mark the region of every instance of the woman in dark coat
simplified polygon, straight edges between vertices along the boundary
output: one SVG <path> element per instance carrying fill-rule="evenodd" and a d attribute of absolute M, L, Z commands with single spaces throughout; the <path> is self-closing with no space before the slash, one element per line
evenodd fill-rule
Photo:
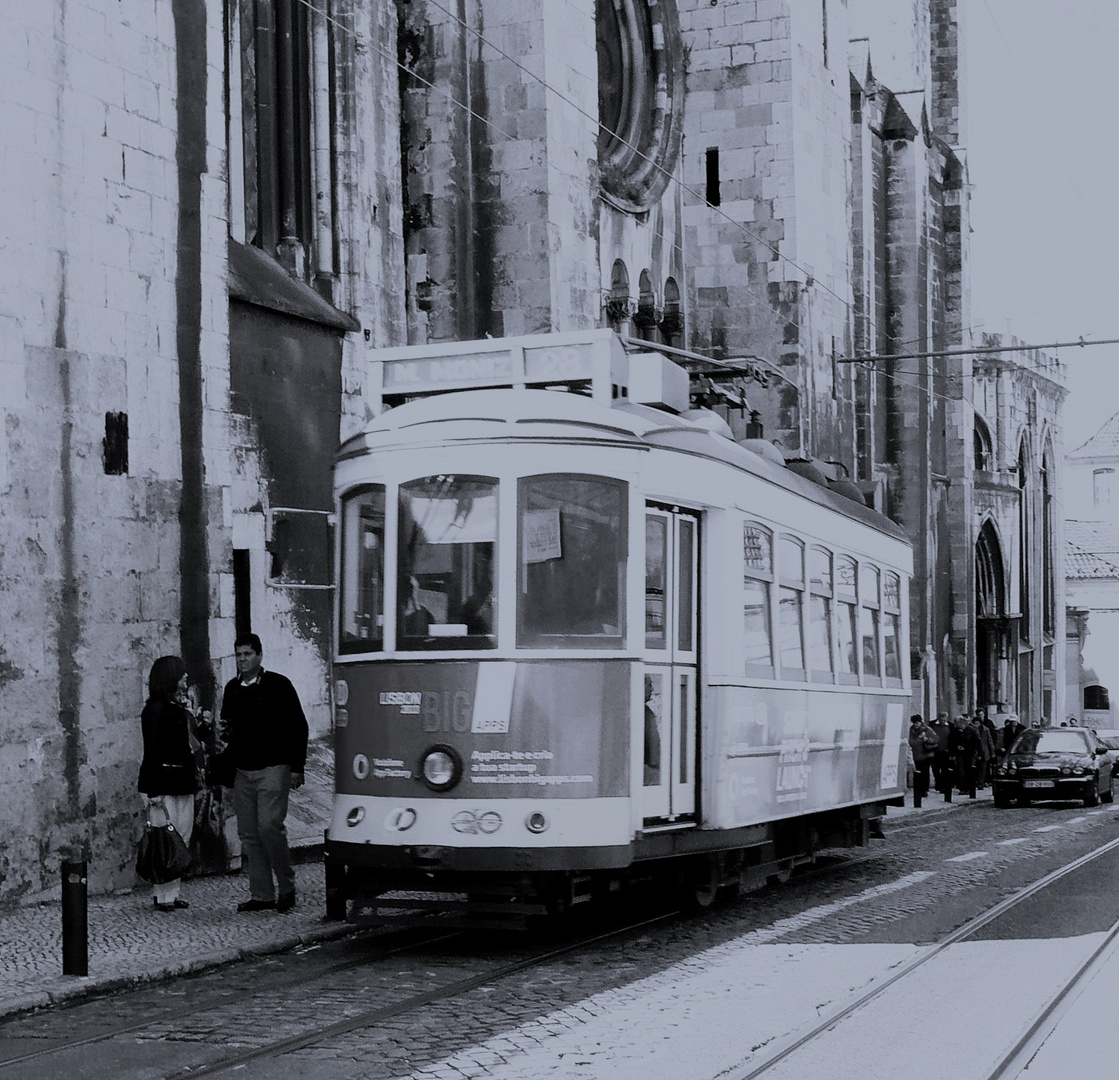
<path fill-rule="evenodd" d="M 178 656 L 165 656 L 155 660 L 149 676 L 149 694 L 141 716 L 144 751 L 139 776 L 138 789 L 149 798 L 148 814 L 152 815 L 154 806 L 161 806 L 189 848 L 194 819 L 195 795 L 198 789 L 198 766 L 191 738 L 191 730 L 194 719 L 190 690 L 190 681 L 183 662 Z M 153 885 L 153 902 L 158 911 L 169 912 L 189 907 L 188 902 L 179 899 L 181 878 L 170 882 Z M 155 823 L 162 823 L 159 811 L 155 809 Z"/>

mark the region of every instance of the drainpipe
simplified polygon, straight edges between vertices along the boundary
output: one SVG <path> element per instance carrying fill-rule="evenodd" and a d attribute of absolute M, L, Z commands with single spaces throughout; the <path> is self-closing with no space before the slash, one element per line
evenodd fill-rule
<path fill-rule="evenodd" d="M 327 282 L 334 274 L 333 218 L 334 212 L 333 181 L 331 164 L 330 65 L 329 55 L 330 39 L 327 18 L 329 12 L 312 9 L 312 26 L 313 99 L 314 119 L 315 213 L 316 220 L 315 243 L 315 264 L 316 278 L 322 281 L 321 291 L 331 300 L 326 290 Z"/>

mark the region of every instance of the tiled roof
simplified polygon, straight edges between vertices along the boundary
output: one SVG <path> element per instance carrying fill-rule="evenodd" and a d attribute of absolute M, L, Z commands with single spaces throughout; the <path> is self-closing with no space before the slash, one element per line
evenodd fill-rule
<path fill-rule="evenodd" d="M 1119 457 L 1119 412 L 1113 415 L 1090 437 L 1082 445 L 1070 452 L 1069 457 L 1080 458 L 1103 457 Z"/>
<path fill-rule="evenodd" d="M 1070 520 L 1065 522 L 1066 577 L 1074 579 L 1119 579 L 1119 526 L 1107 522 Z"/>

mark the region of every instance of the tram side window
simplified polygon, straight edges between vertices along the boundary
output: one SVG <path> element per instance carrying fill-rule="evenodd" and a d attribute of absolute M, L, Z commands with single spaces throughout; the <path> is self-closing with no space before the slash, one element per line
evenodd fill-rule
<path fill-rule="evenodd" d="M 498 518 L 498 483 L 492 478 L 465 475 L 438 475 L 412 481 L 401 486 L 398 552 L 397 635 L 399 649 L 483 649 L 496 647 L 496 617 L 497 609 L 495 565 Z"/>
<path fill-rule="evenodd" d="M 833 583 L 832 554 L 822 547 L 811 547 L 808 556 L 810 599 L 810 615 L 808 624 L 809 646 L 809 664 L 814 676 L 830 678 L 833 668 L 832 650 L 833 640 L 832 606 L 833 602 Z"/>
<path fill-rule="evenodd" d="M 902 680 L 901 659 L 901 596 L 899 575 L 887 571 L 883 580 L 883 654 L 884 674 L 887 679 Z"/>
<path fill-rule="evenodd" d="M 385 495 L 383 487 L 363 489 L 344 498 L 342 510 L 342 538 L 340 588 L 341 592 L 339 649 L 343 653 L 378 651 L 383 647 L 383 600 Z"/>
<path fill-rule="evenodd" d="M 782 537 L 780 548 L 779 575 L 779 599 L 778 616 L 780 639 L 779 652 L 782 678 L 803 680 L 805 676 L 803 633 L 804 547 L 799 541 L 789 537 Z"/>
<path fill-rule="evenodd" d="M 520 480 L 518 515 L 518 646 L 529 648 L 620 648 L 624 640 L 625 581 L 627 548 L 627 485 L 617 480 L 577 476 L 538 476 Z"/>
<path fill-rule="evenodd" d="M 860 569 L 859 585 L 860 613 L 860 630 L 862 646 L 864 677 L 876 679 L 881 677 L 879 642 L 880 596 L 879 592 L 880 578 L 878 568 L 864 563 Z"/>
<path fill-rule="evenodd" d="M 772 535 L 768 528 L 747 520 L 744 524 L 743 541 L 744 624 L 745 628 L 744 654 L 746 674 L 772 675 L 774 665 L 770 617 L 770 591 L 773 578 Z"/>
<path fill-rule="evenodd" d="M 858 675 L 858 663 L 856 649 L 857 631 L 856 580 L 857 567 L 854 559 L 841 555 L 836 561 L 835 589 L 836 593 L 836 651 L 837 671 L 842 681 L 853 682 Z"/>

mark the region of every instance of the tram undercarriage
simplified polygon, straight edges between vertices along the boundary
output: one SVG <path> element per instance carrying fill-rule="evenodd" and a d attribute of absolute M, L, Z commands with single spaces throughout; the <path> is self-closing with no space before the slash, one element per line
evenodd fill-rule
<path fill-rule="evenodd" d="M 371 848 L 329 844 L 326 856 L 327 918 L 369 925 L 416 925 L 507 929 L 527 926 L 533 919 L 563 916 L 577 907 L 642 890 L 667 892 L 681 906 L 694 910 L 709 908 L 722 895 L 759 890 L 768 884 L 786 883 L 796 867 L 812 863 L 821 851 L 865 846 L 889 806 L 899 800 L 888 800 L 767 823 L 731 831 L 693 830 L 643 833 L 631 847 L 584 850 L 578 859 L 570 852 L 476 852 L 453 848 Z M 489 868 L 478 868 L 480 855 Z"/>

